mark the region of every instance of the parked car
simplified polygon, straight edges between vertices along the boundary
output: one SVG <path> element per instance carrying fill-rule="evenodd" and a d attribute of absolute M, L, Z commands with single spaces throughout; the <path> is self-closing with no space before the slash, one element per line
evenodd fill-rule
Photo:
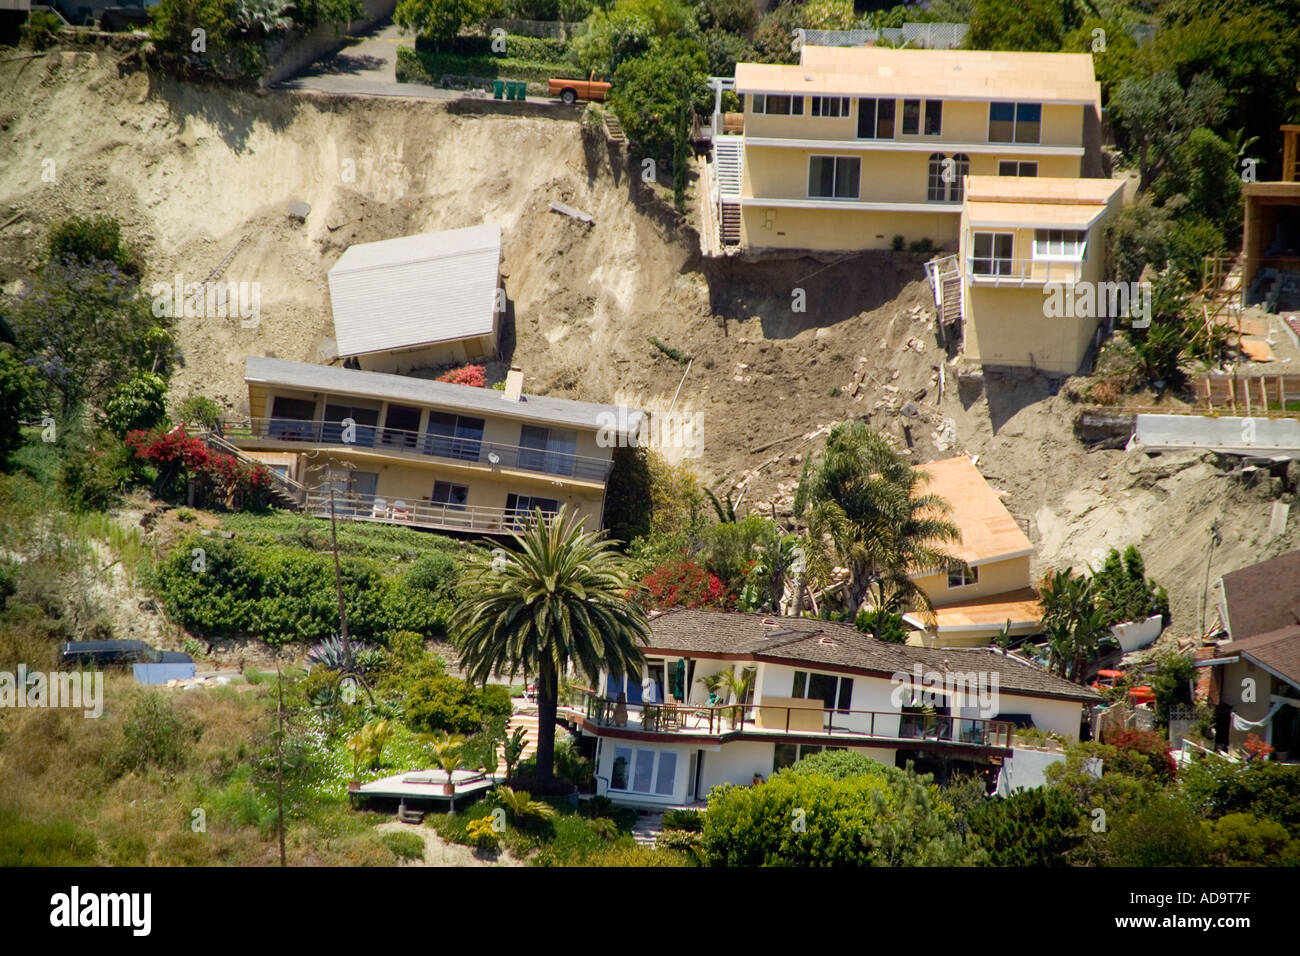
<path fill-rule="evenodd" d="M 1121 683 L 1125 676 L 1122 671 L 1110 669 L 1103 669 L 1098 671 L 1097 679 L 1091 684 L 1092 688 L 1100 692 L 1106 689 L 1113 689 Z M 1154 704 L 1155 696 L 1153 688 L 1148 685 L 1129 687 L 1129 699 L 1132 704 Z"/>
<path fill-rule="evenodd" d="M 101 641 L 68 642 L 62 645 L 61 655 L 62 661 L 70 666 L 125 667 L 141 663 L 194 664 L 193 657 L 182 652 L 164 651 L 155 648 L 141 640 L 105 640 Z"/>
<path fill-rule="evenodd" d="M 548 80 L 548 92 L 552 95 L 558 95 L 566 105 L 573 105 L 579 100 L 600 102 L 605 100 L 611 87 L 611 83 L 595 80 L 594 70 L 587 79 L 552 78 Z"/>

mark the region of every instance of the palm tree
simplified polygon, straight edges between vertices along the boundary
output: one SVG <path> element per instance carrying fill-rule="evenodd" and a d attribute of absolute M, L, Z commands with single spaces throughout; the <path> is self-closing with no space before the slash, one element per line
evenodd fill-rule
<path fill-rule="evenodd" d="M 920 491 L 928 477 L 896 452 L 882 435 L 869 429 L 860 419 L 838 424 L 829 434 L 824 454 L 815 467 L 807 459 L 794 502 L 796 516 L 809 510 L 809 563 L 825 574 L 832 563 L 848 568 L 849 576 L 842 592 L 844 610 L 855 615 L 873 589 L 877 605 L 894 612 L 908 603 L 917 605 L 928 614 L 933 610 L 929 599 L 910 577 L 919 570 L 958 568 L 964 565 L 943 546 L 960 540 L 960 532 L 947 518 L 950 510 L 946 499 Z"/>
<path fill-rule="evenodd" d="M 604 669 L 617 679 L 629 674 L 639 679 L 643 658 L 641 647 L 648 640 L 649 626 L 643 610 L 631 597 L 633 586 L 624 558 L 614 550 L 616 542 L 583 530 L 580 518 L 565 507 L 549 521 L 536 509 L 524 534 L 513 534 L 517 551 L 502 563 L 475 559 L 466 577 L 468 598 L 454 611 L 448 630 L 469 680 L 483 684 L 490 675 L 535 674 L 539 716 L 537 770 L 544 779 L 553 777 L 555 728 L 559 678 L 571 664 L 580 669 L 594 686 Z M 496 543 L 485 542 L 489 551 Z"/>

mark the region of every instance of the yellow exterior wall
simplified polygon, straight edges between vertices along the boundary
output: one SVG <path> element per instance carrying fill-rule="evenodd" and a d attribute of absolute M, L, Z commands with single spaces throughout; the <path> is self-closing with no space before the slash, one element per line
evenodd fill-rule
<path fill-rule="evenodd" d="M 1030 587 L 1030 556 L 1020 557 L 978 565 L 979 582 L 971 585 L 955 588 L 948 588 L 948 576 L 946 572 L 916 578 L 915 582 L 930 598 L 932 603 L 937 607 L 970 601 Z M 994 628 L 992 633 L 996 633 L 1000 628 Z"/>
<path fill-rule="evenodd" d="M 553 487 L 549 479 L 500 478 L 494 475 L 468 477 L 462 472 L 432 465 L 425 467 L 383 460 L 370 456 L 332 453 L 328 455 L 336 467 L 344 461 L 358 472 L 378 474 L 376 496 L 385 498 L 390 506 L 397 500 L 403 500 L 412 505 L 430 500 L 435 482 L 441 480 L 468 486 L 467 506 L 505 509 L 509 493 L 525 494 L 556 499 L 583 513 L 585 529 L 599 530 L 604 494 L 583 489 Z M 325 480 L 326 463 L 308 468 L 304 484 L 310 489 L 320 486 Z"/>
<path fill-rule="evenodd" d="M 973 232 L 1013 232 L 1012 257 L 1017 260 L 1032 260 L 1035 228 L 1005 229 L 971 227 L 965 210 L 961 216 L 959 261 L 964 277 L 963 326 L 963 355 L 980 364 L 1032 367 L 1056 373 L 1073 374 L 1078 371 L 1101 324 L 1101 306 L 1095 302 L 1092 317 L 1048 316 L 1048 299 L 1042 279 L 1057 281 L 1056 272 L 1047 272 L 1045 262 L 1023 267 L 1041 281 L 1023 285 L 1007 282 L 997 286 L 970 281 L 967 259 L 971 251 Z M 1105 231 L 1110 218 L 1122 207 L 1122 193 L 1115 194 L 1104 213 L 1088 231 L 1086 256 L 1079 269 L 1080 281 L 1093 284 L 1093 290 L 1106 276 L 1107 251 L 1104 244 Z M 1051 263 L 1051 269 L 1065 268 L 1065 264 Z M 1023 265 L 1017 261 L 1012 268 L 1019 270 Z"/>
<path fill-rule="evenodd" d="M 938 246 L 956 247 L 959 218 L 958 213 L 919 213 L 793 208 L 768 208 L 747 206 L 742 208 L 742 243 L 753 248 L 794 248 L 839 251 L 890 248 L 894 235 L 902 235 L 907 243 L 928 238 Z"/>
<path fill-rule="evenodd" d="M 417 369 L 431 368 L 443 365 L 484 360 L 496 356 L 496 340 L 494 334 L 441 343 L 418 349 L 375 353 L 357 356 L 357 362 L 362 370 L 401 374 Z"/>
<path fill-rule="evenodd" d="M 834 140 L 857 140 L 858 99 L 850 97 L 849 117 L 812 117 L 811 96 L 805 96 L 803 116 L 757 114 L 751 111 L 752 98 L 745 96 L 745 136 L 752 137 Z M 988 143 L 989 105 L 987 101 L 944 101 L 941 132 L 938 136 L 921 134 L 902 135 L 903 98 L 898 98 L 895 107 L 895 137 L 886 141 L 943 145 Z M 1039 146 L 1083 146 L 1085 107 L 1081 105 L 1043 104 L 1040 138 Z M 924 102 L 920 128 L 924 130 Z"/>

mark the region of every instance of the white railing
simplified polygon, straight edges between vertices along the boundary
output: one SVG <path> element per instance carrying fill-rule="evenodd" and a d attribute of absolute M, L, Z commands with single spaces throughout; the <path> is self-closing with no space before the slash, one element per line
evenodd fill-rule
<path fill-rule="evenodd" d="M 504 533 L 525 531 L 531 521 L 532 513 L 524 509 L 513 509 L 468 505 L 456 505 L 388 498 L 374 495 L 335 494 L 332 505 L 329 490 L 314 489 L 306 495 L 305 511 L 317 517 L 330 517 L 332 506 L 334 516 L 341 520 L 358 520 L 451 530 L 478 531 Z M 542 512 L 545 518 L 554 517 L 554 512 Z"/>
<path fill-rule="evenodd" d="M 974 285 L 1031 285 L 1052 283 L 1071 284 L 1080 282 L 1082 263 L 1077 261 L 1058 261 L 1028 258 L 985 257 L 968 255 L 965 264 L 966 275 Z"/>

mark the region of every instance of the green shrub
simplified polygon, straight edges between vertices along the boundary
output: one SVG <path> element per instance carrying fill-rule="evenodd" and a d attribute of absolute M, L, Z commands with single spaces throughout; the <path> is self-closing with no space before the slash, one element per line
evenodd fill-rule
<path fill-rule="evenodd" d="M 110 216 L 96 216 L 85 218 L 74 216 L 56 224 L 51 230 L 47 242 L 47 261 L 75 260 L 83 264 L 108 263 L 129 274 L 138 275 L 140 267 L 136 255 L 122 239 L 120 223 Z"/>
<path fill-rule="evenodd" d="M 134 703 L 123 725 L 123 739 L 113 761 L 114 770 L 119 774 L 134 771 L 142 771 L 151 765 L 165 770 L 179 770 L 187 763 L 192 746 L 202 735 L 202 727 L 190 718 L 178 713 L 171 698 L 159 691 L 144 692 Z"/>
<path fill-rule="evenodd" d="M 1067 865 L 1066 855 L 1083 840 L 1082 815 L 1076 804 L 1066 795 L 1049 787 L 1018 792 L 1004 799 L 985 800 L 974 807 L 968 817 L 969 828 L 989 851 L 992 866 L 1051 867 Z"/>
<path fill-rule="evenodd" d="M 22 26 L 21 30 L 23 37 L 33 49 L 38 50 L 46 49 L 56 42 L 63 25 L 58 16 L 50 11 L 30 11 L 27 21 Z"/>
<path fill-rule="evenodd" d="M 184 399 L 176 406 L 174 414 L 177 421 L 207 429 L 219 429 L 224 416 L 222 408 L 214 401 L 206 397 L 198 395 L 193 395 Z"/>
<path fill-rule="evenodd" d="M 69 447 L 64 455 L 60 482 L 68 502 L 75 511 L 84 512 L 107 511 L 119 502 L 121 494 L 141 476 L 140 465 L 131 451 L 118 437 L 105 430 L 98 430 L 81 440 L 68 439 Z"/>
<path fill-rule="evenodd" d="M 151 372 L 137 372 L 132 378 L 118 386 L 104 406 L 104 425 L 119 438 L 124 438 L 129 431 L 154 429 L 166 421 L 165 399 L 168 386 L 165 378 Z"/>
<path fill-rule="evenodd" d="M 0 866 L 8 867 L 27 866 L 94 866 L 97 861 L 98 841 L 94 834 L 66 820 L 39 822 L 26 819 L 11 811 L 0 811 Z"/>
<path fill-rule="evenodd" d="M 1247 813 L 1282 824 L 1293 832 L 1300 832 L 1300 766 L 1264 761 L 1233 763 L 1221 758 L 1208 756 L 1184 767 L 1180 772 L 1180 781 L 1183 792 L 1203 815 L 1214 818 L 1231 814 Z"/>
<path fill-rule="evenodd" d="M 407 688 L 404 705 L 406 721 L 415 729 L 430 733 L 473 734 L 494 717 L 507 716 L 512 712 L 508 689 L 502 686 L 492 686 L 481 689 L 466 681 L 447 674 L 438 666 L 428 666 Z"/>
<path fill-rule="evenodd" d="M 855 625 L 859 631 L 870 634 L 879 640 L 891 643 L 904 644 L 907 640 L 908 631 L 904 626 L 902 616 L 896 613 L 882 610 L 864 609 L 856 616 Z"/>
<path fill-rule="evenodd" d="M 670 809 L 663 814 L 663 826 L 665 830 L 677 830 L 698 833 L 704 830 L 704 814 L 698 810 L 690 809 Z"/>
<path fill-rule="evenodd" d="M 396 831 L 398 832 L 385 832 L 382 836 L 382 843 L 400 860 L 424 859 L 425 843 L 421 835 L 415 832 Z"/>
<path fill-rule="evenodd" d="M 877 764 L 863 772 L 838 779 L 803 768 L 777 772 L 767 783 L 748 788 L 726 784 L 712 790 L 704 823 L 704 849 L 711 864 L 728 866 L 856 866 L 954 865 L 971 861 L 976 856 L 961 837 L 951 807 L 941 801 L 929 778 Z"/>

